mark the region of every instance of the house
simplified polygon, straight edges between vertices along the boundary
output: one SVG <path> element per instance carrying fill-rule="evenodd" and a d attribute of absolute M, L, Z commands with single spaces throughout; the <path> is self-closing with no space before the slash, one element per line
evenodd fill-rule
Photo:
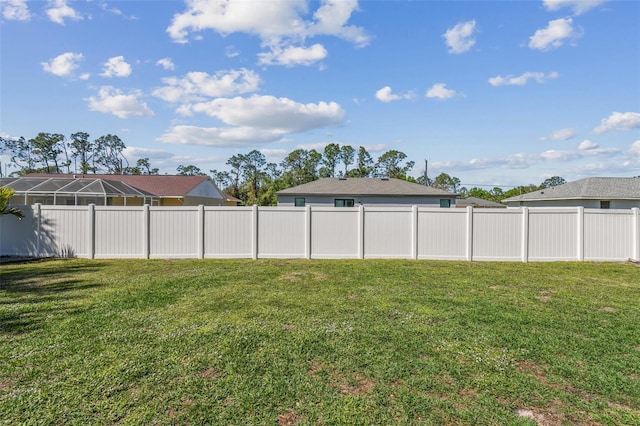
<path fill-rule="evenodd" d="M 456 208 L 465 208 L 470 206 L 476 208 L 506 208 L 507 206 L 503 204 L 483 199 L 475 197 L 468 197 L 464 198 L 458 198 L 456 202 Z"/>
<path fill-rule="evenodd" d="M 581 206 L 586 208 L 617 209 L 628 209 L 640 206 L 640 177 L 630 178 L 598 177 L 591 177 L 513 197 L 502 200 L 510 207 L 517 207 L 521 206 L 532 207 L 552 207 Z"/>
<path fill-rule="evenodd" d="M 110 175 L 88 174 L 84 175 L 56 174 L 31 174 L 15 178 L 0 178 L 0 185 L 13 189 L 15 193 L 11 200 L 12 204 L 82 205 L 94 204 L 101 205 L 139 206 L 145 204 L 157 206 L 190 206 L 197 205 L 220 206 L 225 204 L 225 196 L 208 176 L 143 175 Z"/>
<path fill-rule="evenodd" d="M 225 198 L 224 205 L 227 206 L 241 206 L 243 201 L 227 193 L 223 193 L 223 194 Z"/>
<path fill-rule="evenodd" d="M 416 205 L 448 208 L 455 206 L 457 194 L 430 187 L 393 178 L 321 178 L 321 179 L 277 192 L 278 206 L 296 206 L 301 207 L 306 205 L 319 206 L 351 207 L 361 205 L 388 206 L 399 206 Z"/>

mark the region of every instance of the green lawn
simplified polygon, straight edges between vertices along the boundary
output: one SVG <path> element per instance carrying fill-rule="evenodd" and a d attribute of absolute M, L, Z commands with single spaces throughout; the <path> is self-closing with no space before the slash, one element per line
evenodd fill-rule
<path fill-rule="evenodd" d="M 640 424 L 640 268 L 632 264 L 592 263 L 480 263 L 395 260 L 333 261 L 279 260 L 59 260 L 34 263 L 0 265 L 0 422 L 4 424 L 216 424 L 228 425 L 361 424 L 545 424 Z"/>

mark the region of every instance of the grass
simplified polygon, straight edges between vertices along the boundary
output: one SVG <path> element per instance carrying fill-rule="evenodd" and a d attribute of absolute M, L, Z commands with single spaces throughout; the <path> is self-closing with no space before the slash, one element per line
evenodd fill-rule
<path fill-rule="evenodd" d="M 266 260 L 58 260 L 0 266 L 0 421 L 4 424 L 262 424 L 269 425 L 340 424 L 586 424 L 621 425 L 640 424 L 640 269 L 632 264 L 562 263 L 479 263 L 390 260 L 340 261 Z"/>

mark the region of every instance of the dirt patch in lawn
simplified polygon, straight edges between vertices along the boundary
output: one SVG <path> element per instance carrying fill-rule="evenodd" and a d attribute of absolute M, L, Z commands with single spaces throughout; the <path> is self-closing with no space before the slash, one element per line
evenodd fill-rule
<path fill-rule="evenodd" d="M 308 374 L 313 377 L 323 370 L 330 378 L 330 384 L 339 389 L 342 394 L 349 395 L 362 395 L 367 393 L 372 389 L 376 382 L 366 378 L 361 373 L 343 373 L 335 371 L 328 371 L 321 363 L 313 362 L 308 370 Z"/>
<path fill-rule="evenodd" d="M 277 422 L 278 426 L 294 426 L 298 424 L 304 419 L 302 416 L 298 416 L 293 409 L 289 409 L 286 413 L 280 414 L 277 417 Z"/>
<path fill-rule="evenodd" d="M 212 379 L 216 379 L 219 378 L 219 373 L 214 369 L 210 367 L 208 367 L 197 374 L 197 377 L 202 378 Z"/>

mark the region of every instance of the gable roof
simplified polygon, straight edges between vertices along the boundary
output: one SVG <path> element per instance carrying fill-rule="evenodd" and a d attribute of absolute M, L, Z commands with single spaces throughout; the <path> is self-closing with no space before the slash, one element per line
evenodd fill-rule
<path fill-rule="evenodd" d="M 328 195 L 381 196 L 379 195 L 390 196 L 456 196 L 457 194 L 452 193 L 442 190 L 398 179 L 392 178 L 322 178 L 318 180 L 276 192 L 277 195 Z"/>
<path fill-rule="evenodd" d="M 609 200 L 613 199 L 622 200 L 640 200 L 640 178 L 591 177 L 557 186 L 536 191 L 508 198 L 502 202 L 510 202 L 540 200 L 590 199 L 596 199 Z"/>
<path fill-rule="evenodd" d="M 25 177 L 71 178 L 100 179 L 115 182 L 120 182 L 141 190 L 147 193 L 162 197 L 174 197 L 185 196 L 199 185 L 205 181 L 210 180 L 209 176 L 192 176 L 170 175 L 125 175 L 103 174 L 30 174 Z"/>

